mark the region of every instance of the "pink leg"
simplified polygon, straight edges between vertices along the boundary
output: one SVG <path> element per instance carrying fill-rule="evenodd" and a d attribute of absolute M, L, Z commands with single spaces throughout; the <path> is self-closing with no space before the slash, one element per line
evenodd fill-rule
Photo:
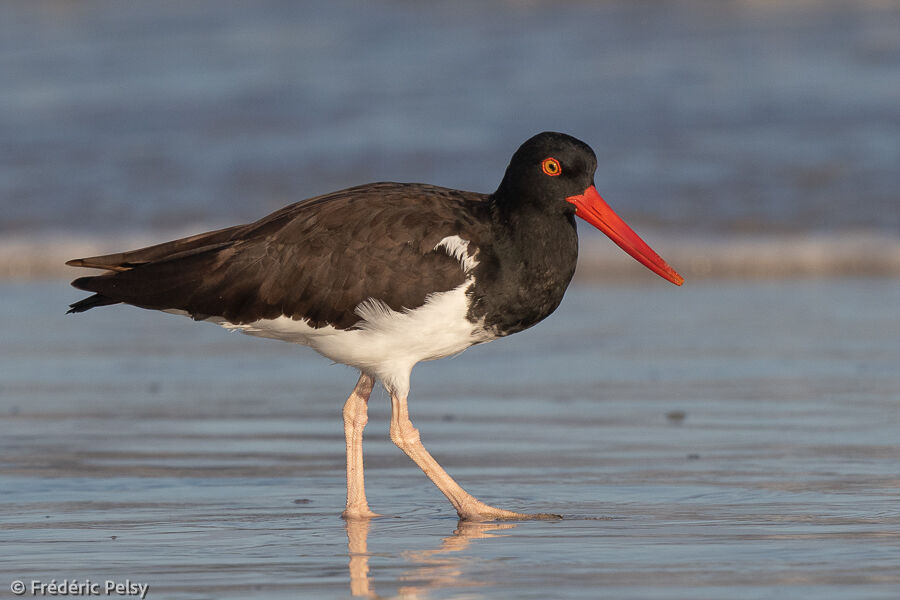
<path fill-rule="evenodd" d="M 556 515 L 538 514 L 532 515 L 514 512 L 493 507 L 478 500 L 469 494 L 454 480 L 444 470 L 422 445 L 418 431 L 413 425 L 409 418 L 406 398 L 392 395 L 392 413 L 390 431 L 391 440 L 418 465 L 429 478 L 449 500 L 456 510 L 460 518 L 464 520 L 480 521 L 502 519 L 519 519 L 556 518 Z"/>
<path fill-rule="evenodd" d="M 342 515 L 346 519 L 372 518 L 378 515 L 370 510 L 365 496 L 362 443 L 363 430 L 368 421 L 367 412 L 367 403 L 374 384 L 374 378 L 362 372 L 356 386 L 344 406 L 343 415 L 346 444 L 347 494 L 346 507 Z"/>

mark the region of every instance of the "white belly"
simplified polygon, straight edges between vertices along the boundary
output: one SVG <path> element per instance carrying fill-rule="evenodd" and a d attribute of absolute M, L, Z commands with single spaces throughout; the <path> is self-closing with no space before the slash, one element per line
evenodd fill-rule
<path fill-rule="evenodd" d="M 475 344 L 489 341 L 497 337 L 466 319 L 468 300 L 465 292 L 471 284 L 470 280 L 452 290 L 429 295 L 423 306 L 412 310 L 394 311 L 381 301 L 370 299 L 360 304 L 355 311 L 361 318 L 353 330 L 342 330 L 329 326 L 313 328 L 304 321 L 282 316 L 275 319 L 264 319 L 246 324 L 233 324 L 219 317 L 207 319 L 228 328 L 253 335 L 306 345 L 333 361 L 352 366 L 373 375 L 382 381 L 389 391 L 407 395 L 410 370 L 417 362 L 436 359 L 456 354 Z"/>

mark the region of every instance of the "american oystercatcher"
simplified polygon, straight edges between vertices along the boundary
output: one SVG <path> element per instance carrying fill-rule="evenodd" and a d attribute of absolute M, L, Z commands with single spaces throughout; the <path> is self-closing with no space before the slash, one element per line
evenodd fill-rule
<path fill-rule="evenodd" d="M 307 345 L 331 360 L 359 369 L 359 381 L 343 407 L 347 460 L 347 498 L 344 518 L 372 518 L 364 490 L 362 436 L 367 420 L 367 401 L 377 379 L 392 396 L 391 440 L 413 460 L 449 500 L 463 520 L 540 518 L 493 507 L 472 497 L 448 475 L 423 446 L 406 408 L 410 374 L 415 363 L 455 355 L 466 348 L 527 329 L 551 314 L 560 303 L 575 270 L 578 248 L 575 215 L 598 228 L 635 259 L 677 286 L 684 280 L 606 205 L 593 185 L 596 157 L 590 146 L 566 134 L 543 132 L 526 141 L 514 154 L 497 191 L 490 195 L 421 184 L 371 183 L 297 202 L 257 221 L 122 253 L 72 260 L 67 265 L 108 270 L 106 274 L 75 279 L 72 286 L 95 294 L 71 305 L 69 312 L 80 312 L 99 306 L 121 303 L 185 315 L 249 334 Z"/>

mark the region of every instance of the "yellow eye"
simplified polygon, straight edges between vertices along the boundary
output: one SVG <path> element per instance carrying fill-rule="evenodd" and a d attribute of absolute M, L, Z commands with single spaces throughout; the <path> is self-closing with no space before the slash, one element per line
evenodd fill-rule
<path fill-rule="evenodd" d="M 542 169 L 545 174 L 549 176 L 557 176 L 561 174 L 561 167 L 559 162 L 556 158 L 549 157 L 542 160 Z"/>

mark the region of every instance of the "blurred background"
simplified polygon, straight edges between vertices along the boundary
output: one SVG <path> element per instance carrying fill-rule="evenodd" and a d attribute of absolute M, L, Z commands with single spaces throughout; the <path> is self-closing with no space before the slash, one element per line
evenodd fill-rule
<path fill-rule="evenodd" d="M 67 258 L 152 243 L 200 230 L 253 220 L 295 200 L 374 180 L 416 181 L 486 192 L 494 190 L 514 149 L 540 130 L 565 131 L 590 143 L 599 157 L 596 185 L 605 198 L 685 276 L 900 275 L 900 3 L 888 0 L 613 1 L 332 2 L 256 1 L 143 2 L 25 0 L 0 2 L 0 276 L 8 279 L 68 275 L 61 262 Z M 647 276 L 643 269 L 585 227 L 581 275 Z"/>
<path fill-rule="evenodd" d="M 900 442 L 900 0 L 692 0 L 216 1 L 0 0 L 0 305 L 0 543 L 10 548 L 0 565 L 0 587 L 15 581 L 124 578 L 150 584 L 153 598 L 342 598 L 370 587 L 384 598 L 595 598 L 599 588 L 615 598 L 900 599 L 900 522 L 897 460 Z M 66 305 L 85 296 L 67 285 L 84 271 L 63 266 L 65 259 L 122 250 L 261 217 L 293 201 L 373 180 L 415 181 L 486 192 L 495 190 L 513 151 L 543 129 L 567 132 L 590 144 L 600 158 L 595 185 L 610 204 L 688 280 L 682 289 L 666 283 L 584 225 L 577 278 L 560 310 L 537 328 L 414 370 L 412 412 L 429 448 L 454 476 L 485 501 L 516 510 L 567 514 L 566 520 L 504 525 L 502 534 L 462 527 L 428 481 L 388 440 L 389 400 L 381 390 L 374 392 L 366 445 L 367 486 L 374 509 L 394 517 L 374 521 L 368 545 L 336 516 L 345 499 L 341 405 L 356 375 L 307 351 L 124 306 L 67 318 Z"/>

